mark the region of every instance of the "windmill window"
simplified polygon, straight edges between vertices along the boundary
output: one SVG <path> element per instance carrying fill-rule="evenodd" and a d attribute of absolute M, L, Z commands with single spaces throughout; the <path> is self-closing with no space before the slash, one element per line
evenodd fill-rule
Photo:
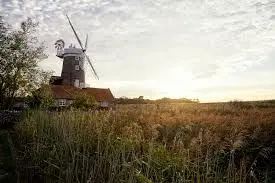
<path fill-rule="evenodd" d="M 75 65 L 75 70 L 79 70 L 79 65 Z"/>
<path fill-rule="evenodd" d="M 74 87 L 79 87 L 79 81 L 80 80 L 76 79 L 74 85 L 76 86 Z"/>

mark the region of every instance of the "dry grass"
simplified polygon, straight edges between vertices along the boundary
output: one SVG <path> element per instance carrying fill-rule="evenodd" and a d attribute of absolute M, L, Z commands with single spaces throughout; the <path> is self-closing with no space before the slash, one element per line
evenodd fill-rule
<path fill-rule="evenodd" d="M 223 182 L 272 181 L 273 162 L 272 151 L 274 147 L 275 129 L 275 108 L 271 107 L 260 108 L 249 104 L 235 103 L 225 104 L 201 104 L 131 105 L 117 106 L 116 110 L 104 111 L 67 111 L 58 113 L 39 111 L 30 111 L 26 114 L 25 119 L 16 126 L 16 134 L 15 139 L 17 146 L 21 182 L 138 182 L 142 183 L 149 182 Z"/>

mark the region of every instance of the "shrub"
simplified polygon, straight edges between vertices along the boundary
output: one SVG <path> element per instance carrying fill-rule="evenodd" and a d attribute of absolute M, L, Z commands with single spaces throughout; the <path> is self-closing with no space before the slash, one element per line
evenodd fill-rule
<path fill-rule="evenodd" d="M 96 107 L 97 107 L 97 105 L 96 101 L 93 97 L 86 94 L 82 92 L 80 92 L 75 94 L 74 93 L 72 107 L 80 109 L 92 109 Z"/>
<path fill-rule="evenodd" d="M 38 89 L 39 90 L 34 91 L 32 96 L 30 100 L 31 107 L 38 108 L 47 109 L 53 106 L 54 105 L 54 101 L 52 91 L 50 87 L 50 85 L 45 85 L 47 84 L 43 85 Z"/>

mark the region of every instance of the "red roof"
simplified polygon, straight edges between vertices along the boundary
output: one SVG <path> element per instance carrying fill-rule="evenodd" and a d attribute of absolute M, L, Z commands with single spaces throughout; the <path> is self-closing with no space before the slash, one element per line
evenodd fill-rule
<path fill-rule="evenodd" d="M 114 99 L 114 97 L 111 92 L 109 88 L 108 89 L 98 88 L 85 88 L 81 89 L 73 86 L 65 85 L 51 85 L 52 92 L 53 94 L 53 98 L 60 99 L 73 99 L 73 95 L 78 92 L 83 92 L 88 95 L 93 97 L 96 101 L 113 101 Z"/>
<path fill-rule="evenodd" d="M 80 90 L 79 88 L 78 90 L 78 88 L 66 85 L 51 85 L 52 92 L 53 96 L 53 98 L 72 99 L 74 93 Z"/>
<path fill-rule="evenodd" d="M 82 91 L 85 91 L 86 94 L 90 96 L 92 96 L 96 99 L 94 100 L 101 101 L 111 101 L 115 100 L 115 99 L 111 92 L 109 88 L 108 89 L 96 88 L 83 88 Z"/>

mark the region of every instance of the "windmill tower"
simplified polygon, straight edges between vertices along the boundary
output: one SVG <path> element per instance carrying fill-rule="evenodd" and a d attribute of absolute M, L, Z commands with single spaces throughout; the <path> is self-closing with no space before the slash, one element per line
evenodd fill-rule
<path fill-rule="evenodd" d="M 86 37 L 85 47 L 84 49 L 82 43 L 80 40 L 68 16 L 66 15 L 70 25 L 78 42 L 80 46 L 80 48 L 76 48 L 75 46 L 71 45 L 67 48 L 65 48 L 65 43 L 64 41 L 60 39 L 56 41 L 55 46 L 55 47 L 57 51 L 57 55 L 56 56 L 62 59 L 63 59 L 63 63 L 61 75 L 62 83 L 64 85 L 69 85 L 74 86 L 80 88 L 85 88 L 85 73 L 84 62 L 87 60 L 93 72 L 94 76 L 98 79 L 98 76 L 89 58 L 85 52 L 87 50 L 88 34 Z"/>

